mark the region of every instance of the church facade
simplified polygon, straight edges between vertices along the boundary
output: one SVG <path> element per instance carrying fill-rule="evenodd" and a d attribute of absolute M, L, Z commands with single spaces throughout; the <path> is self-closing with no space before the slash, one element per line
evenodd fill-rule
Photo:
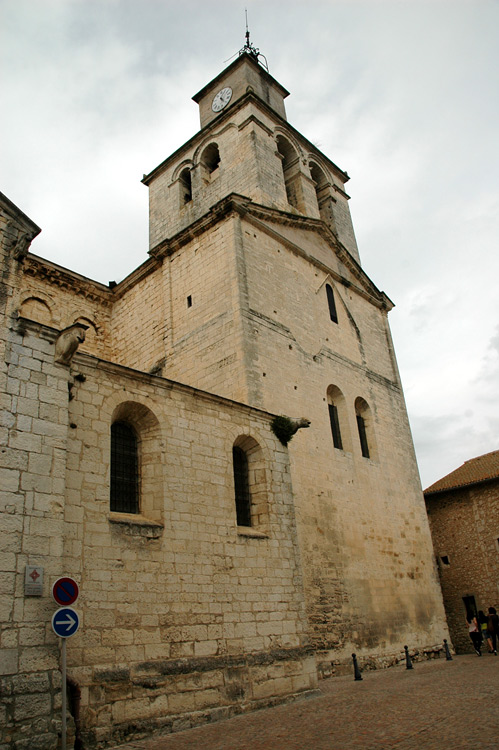
<path fill-rule="evenodd" d="M 387 319 L 392 304 L 362 270 L 344 188 L 349 176 L 287 122 L 284 101 L 288 93 L 247 50 L 194 97 L 200 108 L 200 131 L 142 180 L 150 192 L 150 247 L 148 259 L 119 284 L 102 285 L 27 252 L 39 228 L 3 195 L 1 202 L 3 278 L 2 387 L 5 405 L 2 423 L 4 570 L 6 589 L 2 607 L 2 661 L 7 699 L 4 745 L 49 748 L 57 731 L 60 684 L 58 639 L 51 631 L 51 584 L 62 575 L 73 576 L 79 582 L 81 629 L 66 643 L 76 731 L 92 747 L 160 728 L 177 729 L 316 689 L 318 678 L 347 663 L 353 650 L 362 662 L 382 666 L 398 660 L 405 644 L 419 651 L 440 644 L 448 634 L 410 430 Z M 44 580 L 36 595 L 26 586 L 26 575 L 35 567 Z"/>

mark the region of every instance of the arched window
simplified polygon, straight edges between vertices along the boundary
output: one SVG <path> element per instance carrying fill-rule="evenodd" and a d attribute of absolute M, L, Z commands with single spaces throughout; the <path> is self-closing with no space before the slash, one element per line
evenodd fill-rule
<path fill-rule="evenodd" d="M 330 284 L 326 284 L 326 291 L 329 310 L 330 318 L 332 322 L 338 323 L 338 319 L 333 289 Z"/>
<path fill-rule="evenodd" d="M 52 322 L 52 314 L 48 303 L 41 299 L 34 297 L 29 297 L 22 304 L 19 313 L 21 317 L 25 317 L 40 323 L 50 325 Z"/>
<path fill-rule="evenodd" d="M 331 196 L 331 191 L 330 184 L 326 175 L 322 169 L 316 164 L 310 161 L 310 173 L 314 184 L 317 202 L 321 219 L 335 232 L 333 208 L 333 200 Z"/>
<path fill-rule="evenodd" d="M 251 498 L 249 484 L 248 460 L 245 451 L 237 446 L 233 446 L 233 453 L 234 486 L 235 494 L 235 498 L 237 522 L 238 526 L 250 527 L 252 525 L 251 520 Z"/>
<path fill-rule="evenodd" d="M 340 389 L 336 386 L 330 385 L 327 390 L 327 397 L 329 417 L 331 431 L 334 447 L 340 450 L 351 451 L 350 436 L 346 411 L 346 403 L 343 395 Z"/>
<path fill-rule="evenodd" d="M 191 172 L 189 168 L 184 168 L 179 177 L 181 200 L 181 205 L 184 205 L 192 201 L 192 191 Z"/>
<path fill-rule="evenodd" d="M 267 473 L 263 453 L 259 444 L 251 437 L 247 435 L 241 435 L 235 441 L 233 447 L 234 498 L 235 502 L 237 523 L 237 527 L 253 527 L 257 532 L 268 533 L 269 517 L 267 483 Z"/>
<path fill-rule="evenodd" d="M 374 435 L 372 414 L 369 406 L 363 398 L 360 397 L 355 400 L 355 411 L 360 444 L 362 456 L 365 458 L 375 458 L 375 444 Z"/>
<path fill-rule="evenodd" d="M 138 440 L 134 429 L 125 422 L 118 421 L 111 424 L 111 480 L 110 511 L 135 514 L 139 513 L 139 477 L 138 454 Z"/>
<path fill-rule="evenodd" d="M 334 447 L 341 450 L 343 449 L 343 445 L 342 441 L 338 413 L 338 409 L 335 403 L 329 403 L 328 405 L 331 429 Z"/>
<path fill-rule="evenodd" d="M 357 413 L 356 416 L 358 429 L 361 448 L 362 456 L 366 458 L 370 458 L 369 446 L 368 445 L 367 436 L 364 417 Z"/>
<path fill-rule="evenodd" d="M 211 177 L 220 164 L 220 155 L 218 145 L 215 143 L 210 143 L 204 150 L 201 157 L 201 163 L 203 170 L 203 175 L 205 179 L 209 181 Z"/>
<path fill-rule="evenodd" d="M 287 200 L 290 205 L 299 210 L 303 210 L 303 202 L 302 191 L 300 181 L 300 169 L 298 153 L 288 140 L 281 136 L 277 136 L 277 148 L 281 161 Z"/>
<path fill-rule="evenodd" d="M 154 413 L 149 408 L 137 401 L 124 400 L 113 409 L 110 421 L 110 521 L 114 512 L 138 514 L 143 518 L 162 528 L 164 512 L 165 484 L 165 472 L 164 441 L 160 424 Z"/>

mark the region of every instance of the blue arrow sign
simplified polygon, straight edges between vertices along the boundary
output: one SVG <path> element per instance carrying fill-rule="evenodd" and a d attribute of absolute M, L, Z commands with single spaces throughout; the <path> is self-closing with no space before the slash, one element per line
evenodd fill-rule
<path fill-rule="evenodd" d="M 75 634 L 79 627 L 79 616 L 75 610 L 69 607 L 65 607 L 57 610 L 52 617 L 52 627 L 56 635 L 57 635 L 63 638 L 67 638 Z"/>

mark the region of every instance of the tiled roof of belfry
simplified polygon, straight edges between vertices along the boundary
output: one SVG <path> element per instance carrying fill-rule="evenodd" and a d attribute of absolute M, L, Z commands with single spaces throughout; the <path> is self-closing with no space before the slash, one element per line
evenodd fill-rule
<path fill-rule="evenodd" d="M 459 488 L 469 485 L 493 479 L 499 478 L 499 450 L 497 450 L 464 462 L 462 466 L 450 473 L 427 488 L 424 492 L 425 495 Z"/>

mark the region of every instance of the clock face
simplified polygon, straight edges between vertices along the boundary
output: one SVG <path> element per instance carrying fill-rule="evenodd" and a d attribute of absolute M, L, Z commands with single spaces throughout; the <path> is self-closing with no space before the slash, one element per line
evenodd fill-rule
<path fill-rule="evenodd" d="M 232 95 L 232 89 L 229 87 L 225 87 L 216 94 L 213 100 L 212 104 L 212 108 L 213 112 L 219 112 L 230 102 Z"/>

